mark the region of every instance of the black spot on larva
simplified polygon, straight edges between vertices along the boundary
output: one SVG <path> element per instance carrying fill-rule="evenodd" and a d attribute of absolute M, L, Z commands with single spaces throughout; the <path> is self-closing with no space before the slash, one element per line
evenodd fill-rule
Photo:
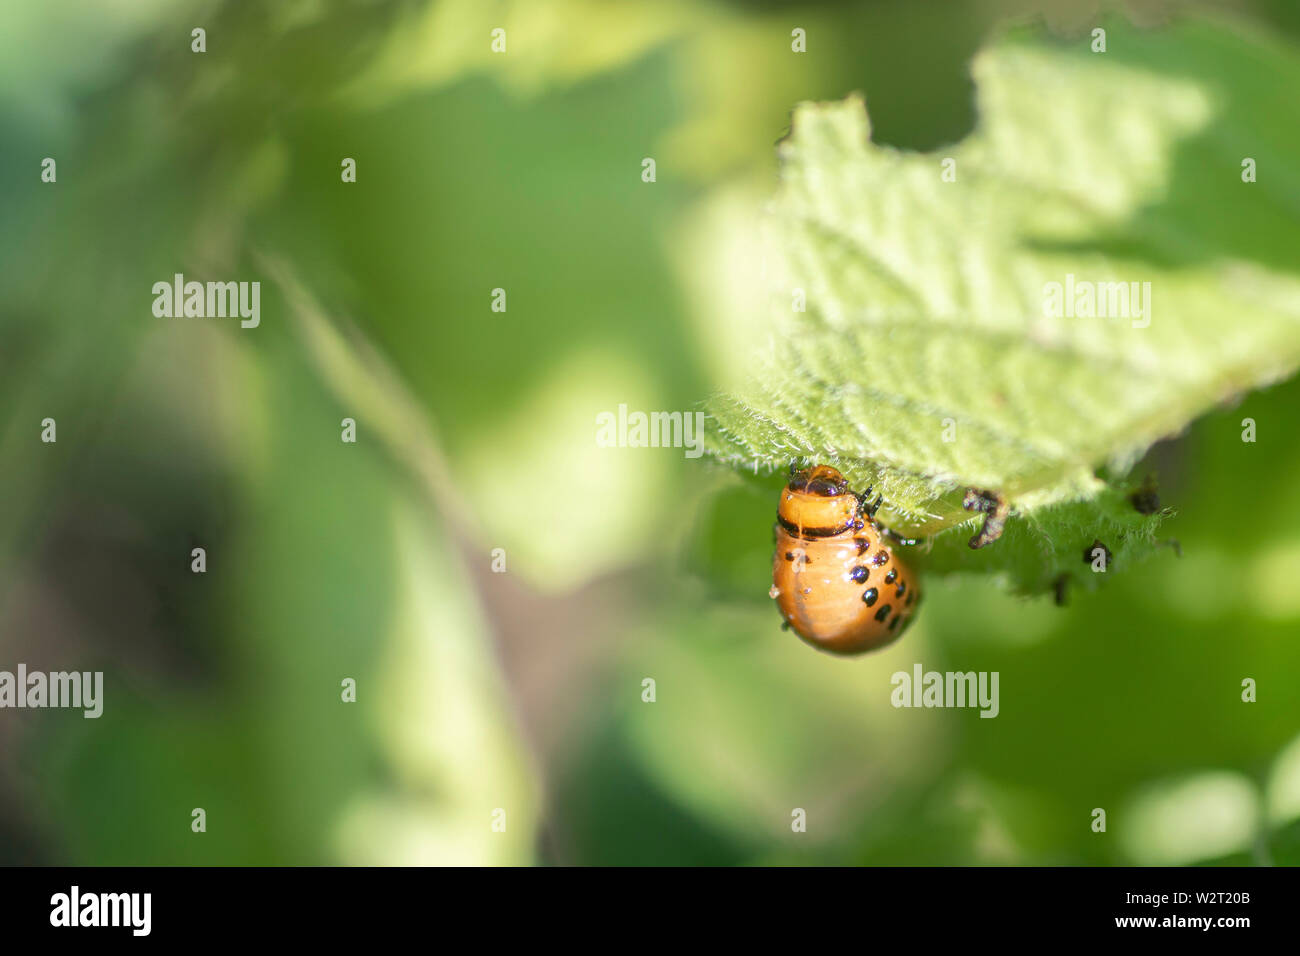
<path fill-rule="evenodd" d="M 876 620 L 882 622 L 888 617 L 892 610 L 892 605 L 886 604 L 876 612 L 875 617 Z"/>
<path fill-rule="evenodd" d="M 908 592 L 905 604 L 910 607 L 914 602 L 916 595 L 916 591 L 911 591 L 913 592 Z"/>
<path fill-rule="evenodd" d="M 789 621 L 783 621 L 781 625 L 781 630 L 786 631 L 790 630 L 791 626 Z"/>
<path fill-rule="evenodd" d="M 828 474 L 817 474 L 817 469 L 793 473 L 791 478 L 787 485 L 788 490 L 821 497 L 833 497 L 848 493 L 847 482 L 840 476 L 832 477 Z"/>
<path fill-rule="evenodd" d="M 897 569 L 891 569 L 885 577 L 885 582 L 888 584 L 893 584 L 896 580 L 898 576 Z"/>
<path fill-rule="evenodd" d="M 895 631 L 898 627 L 902 618 L 901 616 L 896 616 L 890 621 L 889 628 L 890 631 Z"/>
<path fill-rule="evenodd" d="M 823 479 L 812 479 L 805 485 L 804 490 L 809 494 L 821 497 L 835 497 L 845 493 L 845 485 L 841 482 Z"/>
<path fill-rule="evenodd" d="M 859 520 L 854 522 L 852 526 L 854 530 L 860 530 L 864 527 L 863 522 Z"/>
<path fill-rule="evenodd" d="M 855 539 L 855 544 L 859 555 L 865 553 L 871 546 L 871 542 L 869 538 L 861 537 Z"/>
<path fill-rule="evenodd" d="M 889 554 L 883 550 L 879 550 L 871 559 L 873 565 L 878 567 L 886 564 L 889 560 Z"/>
<path fill-rule="evenodd" d="M 793 552 L 787 551 L 784 556 L 786 561 L 793 561 L 794 557 Z"/>
<path fill-rule="evenodd" d="M 876 588 L 869 588 L 862 594 L 862 599 L 869 607 L 874 605 L 878 598 L 878 592 Z"/>
<path fill-rule="evenodd" d="M 905 581 L 899 581 L 895 592 L 896 598 L 902 598 L 906 590 L 906 585 Z"/>
<path fill-rule="evenodd" d="M 852 581 L 856 583 L 864 583 L 868 578 L 869 572 L 866 567 L 860 565 L 852 568 L 849 575 Z"/>

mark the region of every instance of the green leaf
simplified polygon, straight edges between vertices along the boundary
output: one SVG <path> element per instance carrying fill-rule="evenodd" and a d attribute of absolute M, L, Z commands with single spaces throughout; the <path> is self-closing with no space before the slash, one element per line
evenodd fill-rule
<path fill-rule="evenodd" d="M 1285 158 L 1300 149 L 1300 129 L 1277 121 L 1288 89 L 1300 87 L 1300 55 L 1214 21 L 1186 21 L 1160 33 L 1109 25 L 1107 54 L 1093 54 L 1086 39 L 1063 45 L 1027 31 L 1006 36 L 974 61 L 979 122 L 964 142 L 933 154 L 905 153 L 872 143 L 863 101 L 800 105 L 780 151 L 783 175 L 767 219 L 771 321 L 751 332 L 756 351 L 741 385 L 709 401 L 708 451 L 735 469 L 760 474 L 782 471 L 794 460 L 833 463 L 859 487 L 872 485 L 886 498 L 881 518 L 902 533 L 932 535 L 978 520 L 961 507 L 965 488 L 1002 494 L 1013 508 L 1007 539 L 1026 543 L 1017 555 L 993 559 L 996 548 L 960 557 L 966 534 L 938 537 L 939 566 L 959 571 L 987 555 L 1023 589 L 1041 588 L 1062 567 L 1077 568 L 1095 526 L 1149 550 L 1157 522 L 1124 505 L 1128 489 L 1105 476 L 1123 476 L 1154 441 L 1177 433 L 1208 408 L 1292 373 L 1300 362 L 1300 264 L 1295 247 L 1300 178 Z M 1067 281 L 1107 296 L 1106 317 L 1062 314 Z M 1137 295 L 1124 309 L 1109 283 L 1123 283 Z M 1244 157 L 1256 159 L 1258 182 L 1242 181 Z M 1059 312 L 1048 295 L 1051 282 L 1062 285 Z"/>

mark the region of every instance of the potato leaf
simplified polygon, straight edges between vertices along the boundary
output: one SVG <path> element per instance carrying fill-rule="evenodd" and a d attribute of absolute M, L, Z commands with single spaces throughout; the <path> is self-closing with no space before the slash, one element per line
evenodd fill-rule
<path fill-rule="evenodd" d="M 1074 570 L 1093 520 L 1113 538 L 1153 547 L 1157 520 L 1116 507 L 1132 489 L 1123 476 L 1150 446 L 1221 402 L 1291 374 L 1300 362 L 1300 176 L 1286 158 L 1300 152 L 1300 126 L 1285 123 L 1287 90 L 1300 89 L 1300 54 L 1216 21 L 1186 21 L 1158 32 L 1110 24 L 1107 52 L 1092 52 L 1089 40 L 1052 41 L 1029 29 L 1006 35 L 974 59 L 978 126 L 962 143 L 932 154 L 908 153 L 873 143 L 863 100 L 799 105 L 780 151 L 782 178 L 767 219 L 771 323 L 753 329 L 754 356 L 741 385 L 709 401 L 709 452 L 737 470 L 759 474 L 782 471 L 793 461 L 834 463 L 859 487 L 873 485 L 886 499 L 882 517 L 899 532 L 935 536 L 939 567 L 973 570 L 963 538 L 938 533 L 979 520 L 961 506 L 969 487 L 1001 494 L 1013 509 L 1008 529 L 1027 543 L 1023 555 L 988 556 L 987 569 L 1010 571 L 1022 589 L 1040 589 L 1067 560 Z"/>

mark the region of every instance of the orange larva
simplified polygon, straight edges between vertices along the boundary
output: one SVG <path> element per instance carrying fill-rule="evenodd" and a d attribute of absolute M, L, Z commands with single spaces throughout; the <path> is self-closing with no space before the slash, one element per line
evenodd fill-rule
<path fill-rule="evenodd" d="M 856 654 L 885 646 L 901 636 L 912 619 L 920 600 L 916 577 L 885 540 L 881 526 L 873 518 L 880 499 L 873 504 L 850 490 L 846 479 L 836 469 L 822 465 L 794 473 L 781 493 L 775 530 L 776 543 L 771 594 L 787 624 L 808 644 L 835 654 Z"/>

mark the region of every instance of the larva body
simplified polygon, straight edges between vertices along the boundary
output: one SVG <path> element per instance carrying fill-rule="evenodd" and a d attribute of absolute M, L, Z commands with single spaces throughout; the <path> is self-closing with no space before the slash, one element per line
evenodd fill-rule
<path fill-rule="evenodd" d="M 795 473 L 782 491 L 778 506 L 772 594 L 785 621 L 810 645 L 835 654 L 851 655 L 883 647 L 901 636 L 912 619 L 920 599 L 916 575 L 900 560 L 873 519 L 874 508 L 849 490 L 847 481 L 836 469 L 823 465 Z"/>

